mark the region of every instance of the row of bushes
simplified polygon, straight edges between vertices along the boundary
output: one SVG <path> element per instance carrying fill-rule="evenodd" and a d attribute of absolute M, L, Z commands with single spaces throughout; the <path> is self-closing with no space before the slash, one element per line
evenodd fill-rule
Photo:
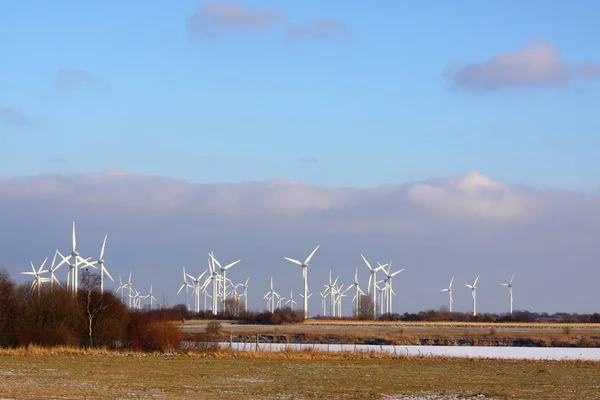
<path fill-rule="evenodd" d="M 178 327 L 170 322 L 173 317 L 173 310 L 163 309 L 150 312 L 130 311 L 111 291 L 101 293 L 99 289 L 99 277 L 82 270 L 82 278 L 78 293 L 74 296 L 71 290 L 61 286 L 42 285 L 35 288 L 28 284 L 18 285 L 10 278 L 5 270 L 0 270 L 0 345 L 12 347 L 34 344 L 44 346 L 65 345 L 69 346 L 112 347 L 123 347 L 143 351 L 161 350 L 165 351 L 178 347 L 181 340 L 181 334 Z"/>

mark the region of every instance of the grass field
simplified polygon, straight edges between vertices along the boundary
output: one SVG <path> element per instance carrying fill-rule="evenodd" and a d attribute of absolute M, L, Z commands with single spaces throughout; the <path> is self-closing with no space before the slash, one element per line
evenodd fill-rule
<path fill-rule="evenodd" d="M 400 398 L 404 395 L 441 395 L 484 396 L 488 399 L 585 399 L 600 398 L 599 362 L 520 361 L 467 359 L 360 356 L 348 354 L 298 353 L 232 353 L 225 351 L 209 355 L 195 354 L 171 355 L 113 354 L 38 350 L 33 352 L 4 351 L 0 353 L 0 393 L 3 398 L 71 398 L 222 399 L 384 399 Z"/>
<path fill-rule="evenodd" d="M 517 339 L 529 339 L 541 346 L 564 345 L 577 342 L 583 337 L 587 346 L 600 346 L 600 324 L 550 324 L 500 323 L 422 322 L 338 321 L 328 321 L 310 320 L 301 324 L 279 325 L 240 325 L 227 322 L 223 323 L 224 335 L 222 340 L 227 340 L 229 334 L 253 336 L 257 334 L 270 335 L 287 335 L 292 342 L 292 336 L 302 334 L 308 342 L 313 341 L 320 343 L 326 342 L 347 343 L 359 343 L 367 338 L 388 341 L 392 344 L 419 344 L 421 340 L 443 340 L 452 341 L 468 339 L 472 344 L 489 345 L 499 341 L 509 345 Z M 189 321 L 180 325 L 184 332 L 198 332 L 203 330 L 206 322 Z"/>

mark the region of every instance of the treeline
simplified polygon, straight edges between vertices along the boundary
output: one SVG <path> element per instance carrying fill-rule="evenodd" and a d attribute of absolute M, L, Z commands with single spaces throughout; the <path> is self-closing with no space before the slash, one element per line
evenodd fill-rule
<path fill-rule="evenodd" d="M 238 300 L 227 299 L 225 310 L 213 315 L 211 310 L 205 311 L 195 312 L 188 310 L 184 304 L 178 304 L 173 307 L 174 317 L 183 320 L 191 320 L 195 319 L 202 320 L 232 320 L 242 324 L 277 325 L 295 323 L 301 323 L 304 319 L 304 314 L 302 310 L 293 309 L 289 307 L 275 309 L 274 312 L 266 311 L 260 312 L 244 310 L 244 304 Z"/>
<path fill-rule="evenodd" d="M 34 344 L 42 346 L 55 346 L 59 345 L 119 348 L 148 351 L 158 350 L 167 351 L 179 347 L 181 336 L 179 328 L 170 322 L 174 317 L 174 310 L 164 309 L 149 312 L 131 311 L 110 291 L 101 293 L 99 287 L 99 276 L 82 270 L 82 281 L 75 296 L 71 290 L 59 285 L 52 286 L 48 284 L 33 287 L 29 284 L 17 285 L 9 276 L 5 269 L 0 269 L 0 346 L 13 347 Z"/>
<path fill-rule="evenodd" d="M 516 322 L 529 323 L 600 323 L 600 313 L 587 314 L 567 313 L 538 313 L 526 311 L 514 311 L 512 315 L 506 314 L 483 313 L 473 316 L 472 313 L 454 312 L 450 312 L 445 310 L 429 310 L 416 313 L 392 314 L 382 314 L 377 319 L 382 321 L 433 322 L 482 322 L 491 323 L 495 322 L 506 323 Z"/>

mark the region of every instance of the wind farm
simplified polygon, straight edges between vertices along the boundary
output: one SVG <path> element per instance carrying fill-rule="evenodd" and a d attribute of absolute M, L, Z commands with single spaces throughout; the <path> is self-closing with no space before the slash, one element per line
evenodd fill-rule
<path fill-rule="evenodd" d="M 194 0 L 174 2 L 2 2 L 0 16 L 2 59 L 0 78 L 0 398 L 289 399 L 346 399 L 411 400 L 600 399 L 600 267 L 600 121 L 597 104 L 600 97 L 599 5 L 595 2 L 435 2 L 332 2 L 225 0 Z"/>
<path fill-rule="evenodd" d="M 355 318 L 376 320 L 394 315 L 394 297 L 397 295 L 393 288 L 393 279 L 406 269 L 392 270 L 392 260 L 384 264 L 378 261 L 374 268 L 364 255 L 359 254 L 369 273 L 366 288 L 360 287 L 358 266 L 356 266 L 351 284 L 347 286 L 341 281 L 342 277 L 338 276 L 333 279 L 332 271 L 329 269 L 329 282 L 323 284 L 320 304 L 315 303 L 313 307 L 321 311 L 315 314 L 317 318 Z M 176 297 L 183 293 L 185 297 L 183 303 L 187 312 L 209 312 L 216 316 L 227 311 L 228 303 L 239 303 L 244 312 L 248 312 L 250 280 L 252 273 L 249 267 L 245 268 L 241 259 L 222 266 L 215 256 L 213 251 L 207 252 L 208 267 L 196 276 L 190 273 L 190 268 L 182 267 L 183 280 L 179 288 L 173 288 Z M 97 260 L 91 261 L 91 257 L 84 258 L 77 251 L 76 223 L 72 222 L 71 239 L 72 249 L 70 255 L 66 257 L 57 249 L 50 266 L 45 267 L 50 257 L 46 257 L 37 269 L 30 260 L 31 271 L 25 271 L 20 274 L 33 276 L 30 288 L 38 290 L 45 285 L 54 286 L 64 286 L 76 294 L 80 280 L 76 271 L 87 270 L 97 271 L 100 292 L 113 289 L 106 286 L 104 276 L 115 282 L 104 262 L 108 234 L 104 235 Z M 274 275 L 269 278 L 269 290 L 262 296 L 267 302 L 266 309 L 272 313 L 281 308 L 289 308 L 302 314 L 302 319 L 309 319 L 308 311 L 310 298 L 308 270 L 310 265 L 314 264 L 315 255 L 321 245 L 317 245 L 303 262 L 287 257 L 282 258 L 301 267 L 302 308 L 298 308 L 298 303 L 293 296 L 293 287 L 289 288 L 290 297 L 282 296 L 274 287 Z M 133 271 L 129 271 L 128 280 L 124 283 L 119 272 L 119 285 L 114 289 L 127 304 L 129 308 L 136 309 L 160 307 L 169 307 L 166 302 L 157 300 L 153 291 L 157 286 L 152 282 L 148 293 L 144 294 L 133 285 Z M 464 284 L 471 291 L 472 303 L 472 316 L 477 318 L 477 286 L 479 279 L 479 274 L 472 284 Z M 247 276 L 245 281 L 235 282 L 227 276 L 227 272 L 239 263 L 242 268 L 240 272 Z M 499 284 L 509 289 L 509 304 L 505 314 L 513 316 L 513 274 L 509 282 Z M 440 291 L 448 293 L 449 299 L 447 311 L 453 312 L 454 301 L 452 285 L 455 277 L 451 278 L 449 286 Z M 58 278 L 57 269 L 64 265 L 70 266 L 66 276 L 62 281 Z M 367 314 L 362 306 L 365 301 L 373 308 Z M 377 277 L 378 272 L 384 274 L 384 278 L 379 281 Z M 353 297 L 349 298 L 347 293 L 353 289 Z M 57 255 L 62 260 L 56 265 Z M 163 292 L 168 291 L 158 285 Z M 193 299 L 190 306 L 190 294 Z M 121 271 L 125 276 L 127 271 Z M 158 282 L 163 280 L 157 277 Z M 44 276 L 50 272 L 50 276 Z"/>

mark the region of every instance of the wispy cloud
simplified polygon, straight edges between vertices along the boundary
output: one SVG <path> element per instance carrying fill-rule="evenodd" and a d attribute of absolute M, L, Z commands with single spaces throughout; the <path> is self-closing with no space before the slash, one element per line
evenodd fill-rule
<path fill-rule="evenodd" d="M 32 120 L 26 115 L 21 111 L 14 108 L 9 107 L 0 109 L 0 121 L 7 124 L 16 125 L 24 125 L 24 126 L 32 124 Z"/>
<path fill-rule="evenodd" d="M 318 17 L 304 24 L 296 24 L 289 27 L 287 33 L 288 37 L 294 39 L 331 39 L 343 41 L 348 39 L 351 35 L 351 32 L 348 26 L 343 22 L 323 17 Z"/>
<path fill-rule="evenodd" d="M 269 10 L 256 7 L 248 7 L 231 2 L 220 2 L 203 3 L 187 21 L 188 34 L 192 37 L 211 36 L 227 30 L 260 31 L 267 29 L 283 22 L 285 18 L 285 14 L 281 11 L 277 10 Z"/>
<path fill-rule="evenodd" d="M 459 86 L 471 89 L 482 90 L 490 90 L 513 86 L 534 86 L 564 84 L 574 77 L 578 76 L 590 78 L 598 75 L 597 64 L 590 62 L 580 65 L 571 65 L 565 61 L 555 45 L 540 39 L 535 39 L 521 49 L 501 53 L 483 62 L 475 62 L 460 66 L 448 66 L 444 75 Z"/>
<path fill-rule="evenodd" d="M 87 87 L 98 87 L 100 84 L 99 80 L 92 73 L 79 69 L 67 68 L 63 68 L 56 73 L 54 81 L 55 87 L 59 90 L 66 90 Z"/>

